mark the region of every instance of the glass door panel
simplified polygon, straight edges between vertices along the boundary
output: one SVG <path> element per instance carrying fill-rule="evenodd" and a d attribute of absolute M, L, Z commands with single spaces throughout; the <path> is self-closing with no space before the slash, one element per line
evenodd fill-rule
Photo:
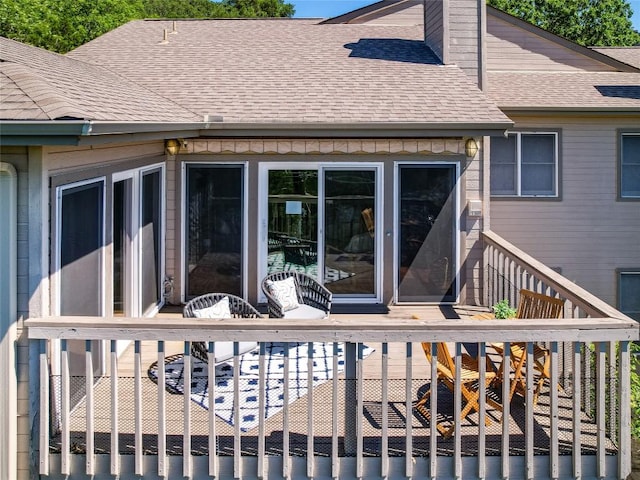
<path fill-rule="evenodd" d="M 114 182 L 113 187 L 113 310 L 115 316 L 133 316 L 133 262 L 132 258 L 133 250 L 133 229 L 132 218 L 133 214 L 132 195 L 132 178 Z"/>
<path fill-rule="evenodd" d="M 141 243 L 140 247 L 141 263 L 141 289 L 142 309 L 143 315 L 150 309 L 159 305 L 162 299 L 161 291 L 162 285 L 162 243 L 161 239 L 162 225 L 162 201 L 161 197 L 162 187 L 162 176 L 160 170 L 143 173 L 141 183 L 141 223 L 140 234 Z"/>
<path fill-rule="evenodd" d="M 188 165 L 187 170 L 186 200 L 187 204 L 186 241 L 186 255 L 188 270 L 186 285 L 187 299 L 206 293 L 223 292 L 243 297 L 242 285 L 243 207 L 243 167 L 236 165 Z"/>
<path fill-rule="evenodd" d="M 397 302 L 455 302 L 455 289 L 456 239 L 455 235 L 456 221 L 455 181 L 456 175 L 455 166 L 443 165 L 399 165 L 399 220 L 398 269 L 397 273 L 398 285 Z"/>
<path fill-rule="evenodd" d="M 318 276 L 318 170 L 277 170 L 268 171 L 268 210 L 267 226 L 268 246 L 267 273 L 293 270 L 305 273 L 321 281 Z"/>
<path fill-rule="evenodd" d="M 363 296 L 374 296 L 376 291 L 375 214 L 376 170 L 334 170 L 324 169 L 324 176 L 324 275 L 323 280 L 325 285 L 336 295 Z"/>

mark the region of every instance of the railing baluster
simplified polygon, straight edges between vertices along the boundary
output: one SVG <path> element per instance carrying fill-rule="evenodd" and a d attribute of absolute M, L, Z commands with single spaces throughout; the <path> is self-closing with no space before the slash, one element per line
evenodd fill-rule
<path fill-rule="evenodd" d="M 266 369 L 265 365 L 266 347 L 266 342 L 259 342 L 259 386 L 258 411 L 259 419 L 258 430 L 259 434 L 258 443 L 258 449 L 257 476 L 261 479 L 266 477 L 265 467 L 266 459 L 265 419 L 266 397 Z"/>
<path fill-rule="evenodd" d="M 592 404 L 591 400 L 592 384 L 593 353 L 591 349 L 594 344 L 593 343 L 589 344 L 585 343 L 585 347 L 583 352 L 584 362 L 583 360 L 584 368 L 584 376 L 583 380 L 584 388 L 584 407 L 586 412 L 591 416 L 592 414 Z"/>
<path fill-rule="evenodd" d="M 307 359 L 307 433 L 307 477 L 312 478 L 314 477 L 314 434 L 313 395 L 313 372 L 314 360 L 313 353 L 314 351 L 313 342 L 308 342 Z"/>
<path fill-rule="evenodd" d="M 48 476 L 50 467 L 49 463 L 50 435 L 50 407 L 50 374 L 47 353 L 47 340 L 39 340 L 39 346 L 40 350 L 39 357 L 39 369 L 40 373 L 39 396 L 40 413 L 39 432 L 39 474 Z"/>
<path fill-rule="evenodd" d="M 486 344 L 483 342 L 478 343 L 479 388 L 478 436 L 478 478 L 481 480 L 486 477 L 486 396 L 486 364 L 487 360 L 486 351 Z"/>
<path fill-rule="evenodd" d="M 382 478 L 387 478 L 389 471 L 388 431 L 388 343 L 384 342 L 382 345 L 382 395 L 381 401 L 382 407 L 381 427 L 382 431 L 381 446 L 381 474 Z"/>
<path fill-rule="evenodd" d="M 574 478 L 579 479 L 582 477 L 581 438 L 581 398 L 582 394 L 581 387 L 581 369 L 582 355 L 581 350 L 582 344 L 579 342 L 573 342 L 573 383 L 572 387 L 573 391 L 573 443 L 572 447 L 573 453 L 573 470 Z"/>
<path fill-rule="evenodd" d="M 596 390 L 597 394 L 596 405 L 597 410 L 596 414 L 597 434 L 597 474 L 599 478 L 604 478 L 606 474 L 605 462 L 606 448 L 605 442 L 606 434 L 605 422 L 606 418 L 605 400 L 606 396 L 605 385 L 605 342 L 598 342 L 596 346 L 596 353 L 597 357 L 596 364 L 597 368 L 596 379 Z"/>
<path fill-rule="evenodd" d="M 241 420 L 240 409 L 240 369 L 239 346 L 238 342 L 234 342 L 233 347 L 233 413 L 234 435 L 234 478 L 241 478 L 242 473 L 241 456 L 241 435 L 240 424 Z"/>
<path fill-rule="evenodd" d="M 631 365 L 630 342 L 622 340 L 619 344 L 619 388 L 619 436 L 620 440 L 618 454 L 618 478 L 627 478 L 631 473 L 631 452 L 632 448 L 631 441 L 631 404 L 630 379 Z"/>
<path fill-rule="evenodd" d="M 434 360 L 437 359 L 437 343 L 433 341 L 430 345 L 431 349 L 431 357 L 432 359 L 430 367 L 430 414 L 430 446 L 429 453 L 430 457 L 429 462 L 430 469 L 429 473 L 431 479 L 437 479 L 437 437 L 438 433 L 437 426 L 437 402 L 438 398 L 437 385 L 437 362 Z"/>
<path fill-rule="evenodd" d="M 284 390 L 283 405 L 283 437 L 282 458 L 283 478 L 288 479 L 290 476 L 290 414 L 289 401 L 290 397 L 289 386 L 289 367 L 290 363 L 289 352 L 289 344 L 288 342 L 283 346 L 285 347 L 284 360 L 284 371 L 283 386 Z"/>
<path fill-rule="evenodd" d="M 85 389 L 86 393 L 85 400 L 85 425 L 86 429 L 85 433 L 86 451 L 85 455 L 86 469 L 86 474 L 92 477 L 95 473 L 95 413 L 94 390 L 94 381 L 93 360 L 91 340 L 85 340 Z"/>
<path fill-rule="evenodd" d="M 405 476 L 410 479 L 413 475 L 413 445 L 412 441 L 413 395 L 413 373 L 412 368 L 413 364 L 412 343 L 408 342 L 406 344 L 405 377 L 405 407 L 406 411 L 405 438 Z"/>
<path fill-rule="evenodd" d="M 550 475 L 553 480 L 559 478 L 559 440 L 558 435 L 559 429 L 558 414 L 559 416 L 558 407 L 558 342 L 550 342 L 550 386 L 549 384 L 551 416 L 550 421 L 550 446 L 551 468 Z"/>
<path fill-rule="evenodd" d="M 462 391 L 461 387 L 462 371 L 462 342 L 455 342 L 455 371 L 454 394 L 454 452 L 454 476 L 458 479 L 462 478 L 461 439 L 462 419 L 461 421 L 462 401 Z"/>
<path fill-rule="evenodd" d="M 265 364 L 265 356 L 267 352 L 267 346 L 266 342 L 260 342 L 260 355 L 258 358 L 258 478 L 265 478 L 266 448 L 265 428 L 264 421 L 266 404 L 267 388 L 267 374 Z"/>
<path fill-rule="evenodd" d="M 526 456 L 525 461 L 526 479 L 530 480 L 535 478 L 534 461 L 534 418 L 533 401 L 535 385 L 534 384 L 534 342 L 526 342 L 526 393 L 525 406 L 526 410 L 525 415 L 525 444 Z"/>
<path fill-rule="evenodd" d="M 215 342 L 207 342 L 207 363 L 208 395 L 208 420 L 209 424 L 208 433 L 208 440 L 209 452 L 208 467 L 209 475 L 215 478 L 218 478 L 218 455 L 216 438 L 217 434 L 216 427 L 216 408 L 215 404 L 216 392 Z"/>
<path fill-rule="evenodd" d="M 191 446 L 191 389 L 193 365 L 193 358 L 191 355 L 191 342 L 185 340 L 184 345 L 183 368 L 183 458 L 183 476 L 189 478 L 192 476 Z"/>
<path fill-rule="evenodd" d="M 511 356 L 511 347 L 509 342 L 504 342 L 503 349 L 503 357 L 502 364 L 503 368 L 502 383 L 502 404 L 503 408 L 502 423 L 501 462 L 502 477 L 506 479 L 510 477 L 509 468 L 509 453 L 510 433 L 509 429 L 510 417 L 510 394 Z"/>
<path fill-rule="evenodd" d="M 363 469 L 363 424 L 362 419 L 364 403 L 363 402 L 363 387 L 364 383 L 363 372 L 363 345 L 358 342 L 356 346 L 357 350 L 356 395 L 357 399 L 356 426 L 357 445 L 356 454 L 356 474 L 358 478 L 362 478 L 364 474 Z"/>
<path fill-rule="evenodd" d="M 61 430 L 61 473 L 64 475 L 71 475 L 70 466 L 70 382 L 69 361 L 68 344 L 67 340 L 62 340 L 61 343 Z"/>
<path fill-rule="evenodd" d="M 111 426 L 110 443 L 111 447 L 110 458 L 110 469 L 111 475 L 116 476 L 120 475 L 119 437 L 119 406 L 118 395 L 119 391 L 118 384 L 118 377 L 119 373 L 118 368 L 117 341 L 111 339 L 110 344 L 110 373 L 111 395 Z"/>
<path fill-rule="evenodd" d="M 165 387 L 166 383 L 165 362 L 165 341 L 157 341 L 157 370 L 158 374 L 157 383 L 158 419 L 158 431 L 157 435 L 158 441 L 158 476 L 163 477 L 168 477 L 167 460 L 167 440 L 166 417 L 166 406 Z"/>
<path fill-rule="evenodd" d="M 339 471 L 340 467 L 339 463 L 338 438 L 338 396 L 339 384 L 338 380 L 339 354 L 339 342 L 333 342 L 333 377 L 332 400 L 332 446 L 331 450 L 332 464 L 332 478 L 336 480 L 339 476 Z"/>
<path fill-rule="evenodd" d="M 134 461 L 135 465 L 135 471 L 136 475 L 143 475 L 143 435 L 142 431 L 143 427 L 142 410 L 143 401 L 142 394 L 142 380 L 141 373 L 142 369 L 141 352 L 141 341 L 135 341 L 134 346 L 134 413 L 135 417 L 134 421 L 135 427 L 134 435 L 135 455 Z"/>

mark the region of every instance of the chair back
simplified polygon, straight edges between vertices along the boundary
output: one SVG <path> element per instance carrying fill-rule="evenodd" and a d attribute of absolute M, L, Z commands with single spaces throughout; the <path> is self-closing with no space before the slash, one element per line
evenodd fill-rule
<path fill-rule="evenodd" d="M 229 297 L 229 307 L 231 314 L 234 318 L 261 318 L 262 316 L 254 307 L 243 299 L 237 296 L 225 293 L 209 293 L 191 299 L 183 308 L 183 316 L 191 318 L 195 317 L 194 310 L 197 310 L 213 306 L 225 297 Z"/>
<path fill-rule="evenodd" d="M 275 272 L 267 275 L 261 282 L 262 289 L 267 299 L 269 313 L 269 317 L 282 318 L 284 315 L 278 301 L 271 294 L 267 285 L 267 280 L 276 281 L 280 281 L 290 277 L 294 277 L 297 288 L 297 294 L 299 303 L 305 304 L 323 311 L 328 314 L 331 310 L 332 296 L 331 292 L 312 277 L 306 274 L 292 270 L 287 271 Z"/>
<path fill-rule="evenodd" d="M 437 342 L 437 369 L 439 373 L 447 378 L 453 379 L 455 375 L 455 362 L 450 353 L 447 344 L 444 342 Z M 429 362 L 432 363 L 431 342 L 422 342 L 422 347 L 426 357 Z"/>
<path fill-rule="evenodd" d="M 564 301 L 558 298 L 552 297 L 525 289 L 521 289 L 519 295 L 519 300 L 516 318 L 523 319 L 535 319 L 558 318 L 563 317 Z"/>

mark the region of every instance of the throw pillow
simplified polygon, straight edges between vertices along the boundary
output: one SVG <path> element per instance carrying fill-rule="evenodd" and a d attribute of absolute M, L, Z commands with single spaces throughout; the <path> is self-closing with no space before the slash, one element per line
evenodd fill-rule
<path fill-rule="evenodd" d="M 229 298 L 230 297 L 226 296 L 212 306 L 200 309 L 194 310 L 193 309 L 193 313 L 196 318 L 232 318 L 229 305 Z"/>
<path fill-rule="evenodd" d="M 279 281 L 274 281 L 268 280 L 266 284 L 269 291 L 274 298 L 279 302 L 283 309 L 283 311 L 288 311 L 299 307 L 296 282 L 294 277 L 290 277 Z"/>

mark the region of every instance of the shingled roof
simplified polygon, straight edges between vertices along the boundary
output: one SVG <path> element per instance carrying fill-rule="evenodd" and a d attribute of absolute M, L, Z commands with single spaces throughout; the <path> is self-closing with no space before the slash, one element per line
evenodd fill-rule
<path fill-rule="evenodd" d="M 192 112 L 146 88 L 98 66 L 0 37 L 0 120 L 93 120 L 123 122 L 153 121 L 192 122 L 202 119 Z"/>
<path fill-rule="evenodd" d="M 388 125 L 399 124 L 501 127 L 512 123 L 457 66 L 443 66 L 422 40 L 422 27 L 366 25 L 319 25 L 317 21 L 284 19 L 236 20 L 185 20 L 176 22 L 177 33 L 167 35 L 169 42 L 162 42 L 164 29 L 172 30 L 172 22 L 151 20 L 134 21 L 100 37 L 68 54 L 71 58 L 103 65 L 119 76 L 125 77 L 201 115 L 220 115 L 224 123 L 249 125 L 304 124 L 345 125 L 378 123 Z"/>

